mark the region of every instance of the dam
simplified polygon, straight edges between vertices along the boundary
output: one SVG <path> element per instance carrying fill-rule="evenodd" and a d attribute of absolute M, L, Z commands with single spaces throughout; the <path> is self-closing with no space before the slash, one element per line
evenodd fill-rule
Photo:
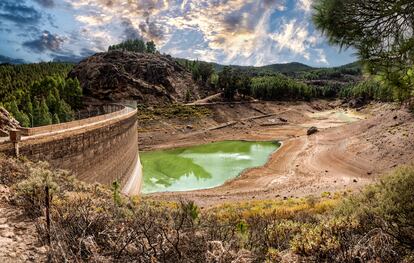
<path fill-rule="evenodd" d="M 138 148 L 137 108 L 117 104 L 103 105 L 105 114 L 70 122 L 31 128 L 21 128 L 10 133 L 10 138 L 0 140 L 0 153 L 17 156 L 24 156 L 32 161 L 47 161 L 54 168 L 69 170 L 73 172 L 78 179 L 90 183 L 99 183 L 109 185 L 116 180 L 120 181 L 124 194 L 134 195 L 140 193 L 142 177 L 142 171 Z"/>

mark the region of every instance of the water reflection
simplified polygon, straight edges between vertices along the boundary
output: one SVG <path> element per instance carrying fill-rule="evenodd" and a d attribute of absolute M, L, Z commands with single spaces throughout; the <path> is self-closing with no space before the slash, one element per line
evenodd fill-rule
<path fill-rule="evenodd" d="M 143 193 L 161 192 L 168 191 L 180 191 L 202 189 L 209 188 L 221 185 L 227 180 L 238 176 L 244 169 L 264 165 L 270 154 L 278 148 L 280 144 L 276 142 L 257 142 L 235 141 L 225 141 L 190 147 L 164 151 L 142 152 L 140 154 L 143 167 L 144 178 Z"/>

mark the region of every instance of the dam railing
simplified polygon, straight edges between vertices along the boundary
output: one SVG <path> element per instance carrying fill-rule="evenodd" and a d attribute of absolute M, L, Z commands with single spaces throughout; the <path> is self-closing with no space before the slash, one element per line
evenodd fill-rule
<path fill-rule="evenodd" d="M 110 119 L 136 110 L 130 106 L 125 106 L 121 104 L 110 104 L 103 106 L 105 112 L 110 112 L 108 113 L 83 119 L 57 124 L 43 126 L 31 128 L 20 128 L 21 136 L 31 136 L 48 133 L 51 133 L 64 130 L 72 129 L 77 127 L 81 127 L 86 125 L 95 123 Z"/>
<path fill-rule="evenodd" d="M 0 141 L 0 153 L 10 156 L 24 156 L 33 161 L 48 161 L 52 167 L 73 171 L 80 180 L 91 183 L 97 182 L 109 185 L 115 180 L 119 180 L 123 186 L 128 185 L 123 191 L 129 194 L 139 193 L 142 176 L 138 150 L 138 131 L 137 110 L 133 104 L 121 104 L 106 105 L 105 114 L 71 122 L 26 129 L 10 131 L 8 139 Z"/>

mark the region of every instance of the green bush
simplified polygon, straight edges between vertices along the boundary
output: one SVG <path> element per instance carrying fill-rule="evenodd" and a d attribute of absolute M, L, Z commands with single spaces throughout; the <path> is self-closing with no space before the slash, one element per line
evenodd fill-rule
<path fill-rule="evenodd" d="M 379 228 L 392 237 L 404 247 L 414 250 L 414 167 L 407 166 L 398 169 L 384 178 L 377 184 L 368 187 L 361 195 L 354 198 L 347 202 L 342 209 L 343 214 L 352 214 L 356 215 L 365 227 L 369 229 Z"/>
<path fill-rule="evenodd" d="M 355 85 L 351 85 L 341 90 L 340 97 L 345 98 L 361 98 L 365 100 L 372 100 L 383 101 L 385 102 L 394 100 L 393 89 L 388 86 L 383 84 L 379 81 L 374 79 L 369 79 Z"/>
<path fill-rule="evenodd" d="M 258 77 L 252 78 L 251 83 L 251 92 L 252 96 L 259 99 L 270 100 L 299 99 L 309 99 L 316 96 L 316 91 L 314 88 L 310 87 L 305 84 L 279 74 L 274 76 Z"/>
<path fill-rule="evenodd" d="M 15 188 L 16 194 L 16 199 L 19 204 L 24 207 L 26 212 L 30 215 L 36 217 L 41 215 L 45 205 L 45 201 L 46 195 L 45 189 L 46 185 L 49 189 L 49 192 L 52 197 L 54 193 L 59 192 L 59 188 L 57 184 L 53 179 L 53 173 L 49 169 L 48 163 L 40 163 L 30 167 L 30 176 L 26 179 L 18 183 Z"/>

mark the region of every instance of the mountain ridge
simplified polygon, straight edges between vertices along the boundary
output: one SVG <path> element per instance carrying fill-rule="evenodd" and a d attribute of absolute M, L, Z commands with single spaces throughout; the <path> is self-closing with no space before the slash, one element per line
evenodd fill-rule
<path fill-rule="evenodd" d="M 267 71 L 267 73 L 286 73 L 315 70 L 326 69 L 333 69 L 356 68 L 360 68 L 359 62 L 357 61 L 338 66 L 328 67 L 316 67 L 312 66 L 299 62 L 294 61 L 285 63 L 277 63 L 269 64 L 261 66 L 247 66 L 228 64 L 223 64 L 215 62 L 209 62 L 200 60 L 199 62 L 204 62 L 213 65 L 214 69 L 219 72 L 225 67 L 227 66 L 245 71 L 248 70 L 256 70 Z M 0 55 L 0 66 L 3 65 L 39 64 L 37 63 L 29 63 L 21 59 L 15 59 Z M 76 65 L 89 57 L 77 57 L 76 60 L 72 59 L 66 61 L 61 59 L 55 59 L 49 62 L 51 63 L 68 63 Z M 172 57 L 175 61 L 194 61 L 190 59 L 173 57 Z M 38 63 L 44 63 L 43 61 Z"/>

